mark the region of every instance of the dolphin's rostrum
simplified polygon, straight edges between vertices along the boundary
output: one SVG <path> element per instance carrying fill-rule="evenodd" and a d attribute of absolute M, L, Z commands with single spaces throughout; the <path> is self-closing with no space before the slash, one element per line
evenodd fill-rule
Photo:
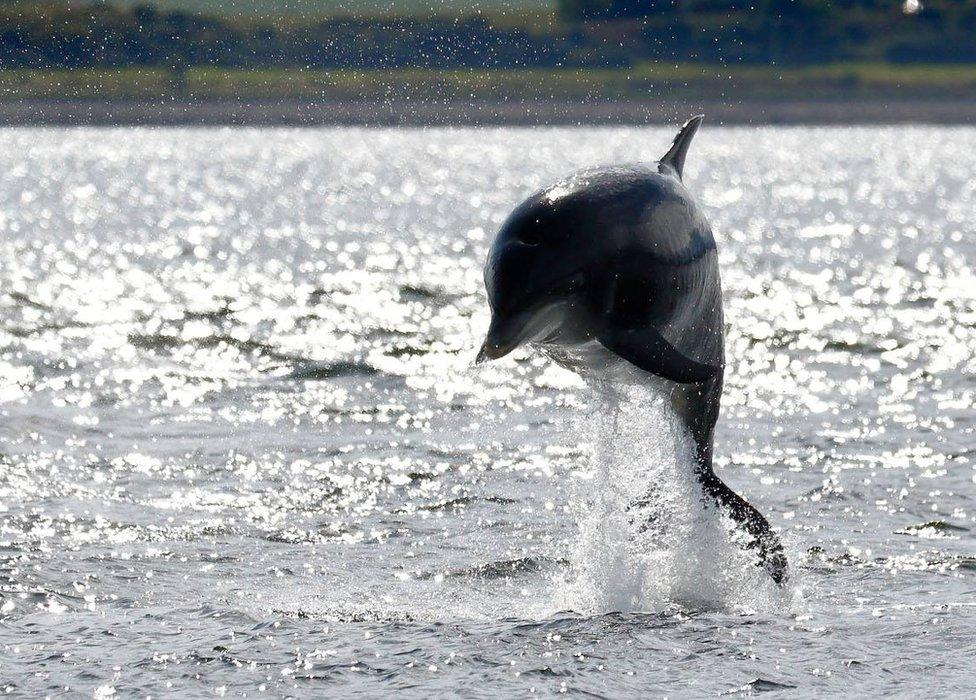
<path fill-rule="evenodd" d="M 559 362 L 582 373 L 595 372 L 627 381 L 639 381 L 649 373 L 664 380 L 673 406 L 693 438 L 696 449 L 696 473 L 705 495 L 724 507 L 749 537 L 763 565 L 777 583 L 785 581 L 787 564 L 780 541 L 763 515 L 719 480 L 712 468 L 713 430 L 718 417 L 725 363 L 721 290 L 716 247 L 709 223 L 682 182 L 685 155 L 703 117 L 697 115 L 686 123 L 657 167 L 633 166 L 583 171 L 529 197 L 513 211 L 495 238 L 485 266 L 485 282 L 493 319 L 477 360 L 500 358 L 526 342 L 538 346 Z"/>

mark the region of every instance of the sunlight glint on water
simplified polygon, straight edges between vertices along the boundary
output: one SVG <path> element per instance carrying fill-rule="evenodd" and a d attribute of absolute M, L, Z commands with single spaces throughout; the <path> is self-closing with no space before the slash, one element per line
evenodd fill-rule
<path fill-rule="evenodd" d="M 609 402 L 540 357 L 525 353 L 489 366 L 471 366 L 488 320 L 480 272 L 489 238 L 517 201 L 579 167 L 660 156 L 674 129 L 214 130 L 11 129 L 0 152 L 0 681 L 22 695 L 234 695 L 412 694 L 479 693 L 521 695 L 569 690 L 604 695 L 708 695 L 794 685 L 802 695 L 970 695 L 973 682 L 976 372 L 976 130 L 940 128 L 724 129 L 706 123 L 689 156 L 684 176 L 715 224 L 725 293 L 728 369 L 716 444 L 717 472 L 785 534 L 793 579 L 780 596 L 728 541 L 724 524 L 693 495 L 683 438 L 653 393 L 640 389 Z"/>

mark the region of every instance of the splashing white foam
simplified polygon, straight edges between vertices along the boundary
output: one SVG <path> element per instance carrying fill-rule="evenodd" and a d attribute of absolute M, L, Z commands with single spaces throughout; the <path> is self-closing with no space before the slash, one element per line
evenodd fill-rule
<path fill-rule="evenodd" d="M 730 519 L 719 508 L 704 500 L 694 472 L 694 448 L 689 434 L 671 408 L 664 386 L 651 387 L 593 382 L 594 400 L 582 431 L 592 448 L 591 466 L 580 478 L 575 504 L 580 534 L 572 553 L 570 572 L 561 585 L 561 605 L 588 614 L 637 611 L 660 612 L 675 609 L 753 611 L 773 612 L 788 605 L 793 589 L 777 587 L 764 570 L 756 566 L 755 555 L 743 547 Z"/>

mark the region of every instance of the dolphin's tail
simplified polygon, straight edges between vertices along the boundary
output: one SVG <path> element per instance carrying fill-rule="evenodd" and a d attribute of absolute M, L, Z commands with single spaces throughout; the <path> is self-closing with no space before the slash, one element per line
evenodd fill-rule
<path fill-rule="evenodd" d="M 757 549 L 761 564 L 777 584 L 783 584 L 788 578 L 786 558 L 781 541 L 766 519 L 759 511 L 731 489 L 715 475 L 711 469 L 702 469 L 697 475 L 705 494 L 721 506 L 726 508 L 732 518 L 752 539 L 748 547 Z"/>
<path fill-rule="evenodd" d="M 714 377 L 699 384 L 677 384 L 672 391 L 672 404 L 689 429 L 696 447 L 697 476 L 705 497 L 711 499 L 719 506 L 726 509 L 732 519 L 751 539 L 749 547 L 756 550 L 761 564 L 778 585 L 787 580 L 787 560 L 780 540 L 766 519 L 759 511 L 731 489 L 714 473 L 712 465 L 713 430 L 718 418 L 724 371 L 719 371 Z"/>

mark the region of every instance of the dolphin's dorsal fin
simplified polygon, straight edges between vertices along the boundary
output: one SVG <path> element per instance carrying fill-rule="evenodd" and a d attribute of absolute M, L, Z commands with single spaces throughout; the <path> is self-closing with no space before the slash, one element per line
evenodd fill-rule
<path fill-rule="evenodd" d="M 697 115 L 688 120 L 683 126 L 675 138 L 669 150 L 660 160 L 660 168 L 670 168 L 681 180 L 687 150 L 705 115 Z"/>

